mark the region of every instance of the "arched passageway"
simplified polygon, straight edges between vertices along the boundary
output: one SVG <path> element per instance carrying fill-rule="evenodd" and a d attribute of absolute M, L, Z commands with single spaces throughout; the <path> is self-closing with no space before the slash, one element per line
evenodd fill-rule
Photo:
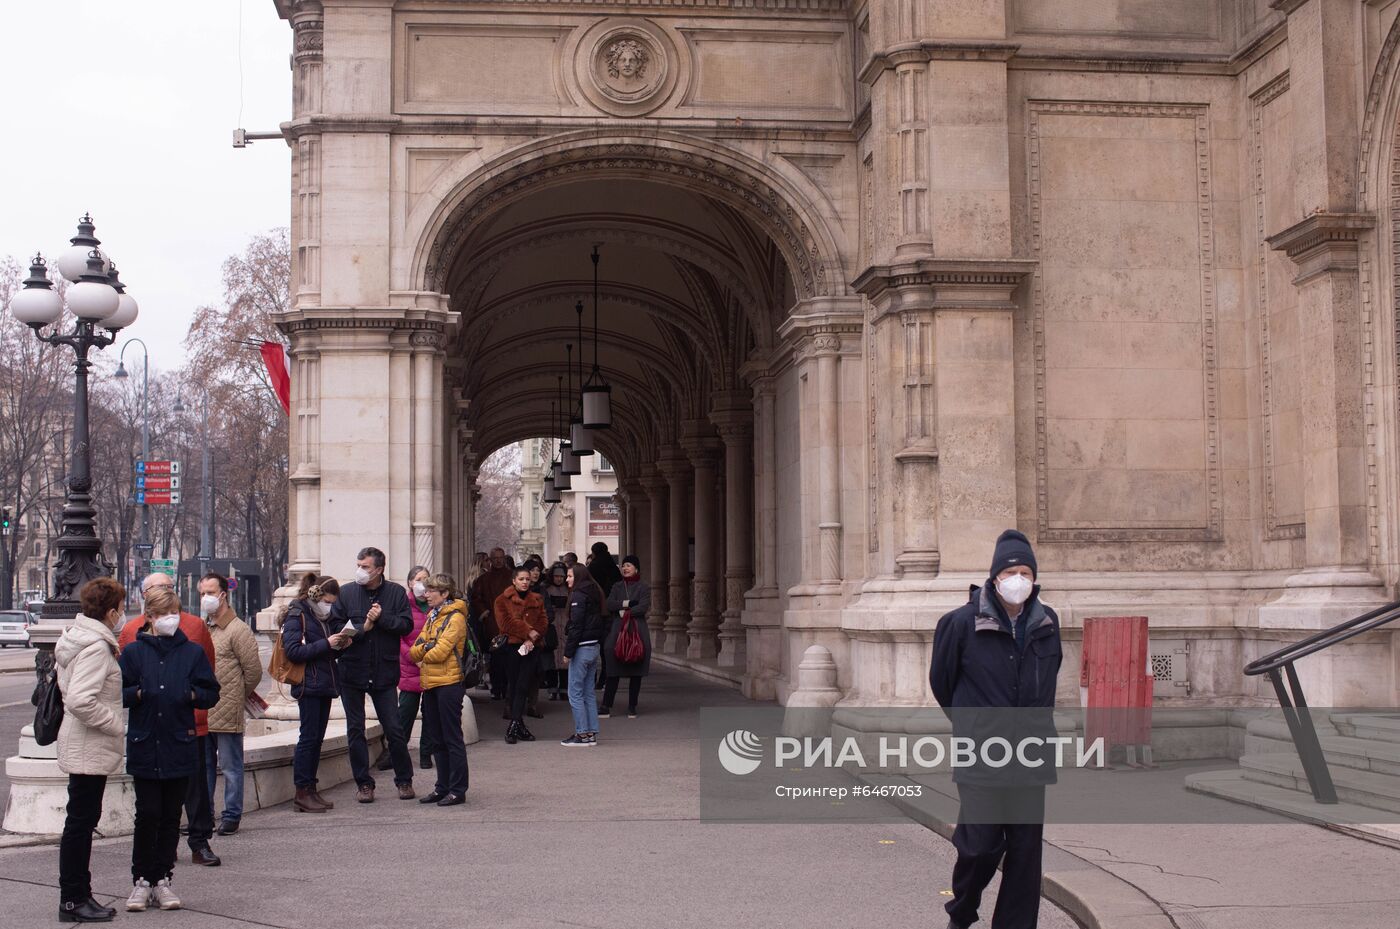
<path fill-rule="evenodd" d="M 837 410 L 841 359 L 859 367 L 860 297 L 840 296 L 840 259 L 821 220 L 741 164 L 738 153 L 701 152 L 693 143 L 581 138 L 508 157 L 467 177 L 444 203 L 421 251 L 423 286 L 447 294 L 458 323 L 444 344 L 444 381 L 459 406 L 452 424 L 458 456 L 448 456 L 445 547 L 459 570 L 471 554 L 475 465 L 504 444 L 540 435 L 556 435 L 561 384 L 572 406 L 581 377 L 596 365 L 613 390 L 613 426 L 595 433 L 597 448 L 617 469 L 621 546 L 642 556 L 653 587 L 657 649 L 676 659 L 709 664 L 755 692 L 773 696 L 783 660 L 777 635 L 793 586 L 839 591 L 842 537 Z M 818 521 L 816 545 L 779 549 L 785 520 L 799 540 L 800 484 L 804 467 L 819 486 L 825 467 L 833 492 Z M 803 390 L 830 402 L 814 404 L 804 449 L 795 429 Z M 592 252 L 599 252 L 596 340 Z M 814 454 L 825 441 L 831 455 Z"/>

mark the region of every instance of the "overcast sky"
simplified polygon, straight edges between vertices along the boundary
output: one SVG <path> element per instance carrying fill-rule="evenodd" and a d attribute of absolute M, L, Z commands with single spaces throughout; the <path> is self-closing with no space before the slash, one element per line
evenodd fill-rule
<path fill-rule="evenodd" d="M 272 0 L 203 0 L 179 3 L 139 0 L 0 0 L 0 78 L 7 126 L 0 152 L 0 254 L 26 259 L 37 249 L 50 257 L 67 247 L 80 215 L 92 212 L 99 237 L 140 306 L 140 320 L 122 335 L 140 337 L 150 346 L 152 370 L 177 367 L 183 357 L 182 342 L 194 307 L 222 299 L 221 264 L 228 255 L 241 251 L 251 236 L 289 222 L 289 150 L 282 140 L 257 142 L 242 150 L 231 148 L 231 130 L 240 125 L 251 131 L 274 130 L 291 115 L 290 27 L 277 16 Z"/>

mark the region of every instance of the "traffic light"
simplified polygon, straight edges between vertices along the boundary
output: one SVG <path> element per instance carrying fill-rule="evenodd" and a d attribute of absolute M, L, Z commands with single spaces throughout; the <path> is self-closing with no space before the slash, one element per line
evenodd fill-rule
<path fill-rule="evenodd" d="M 0 527 L 6 535 L 10 533 L 12 525 L 12 517 L 13 509 L 9 506 L 0 507 Z"/>

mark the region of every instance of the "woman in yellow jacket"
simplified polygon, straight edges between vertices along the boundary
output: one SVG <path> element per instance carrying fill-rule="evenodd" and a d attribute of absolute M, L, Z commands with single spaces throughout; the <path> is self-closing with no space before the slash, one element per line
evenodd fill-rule
<path fill-rule="evenodd" d="M 429 612 L 422 630 L 410 650 L 409 659 L 420 666 L 424 736 L 434 744 L 434 763 L 437 779 L 434 790 L 419 801 L 445 807 L 464 803 L 468 784 L 468 764 L 461 722 L 465 688 L 459 657 L 466 645 L 466 605 L 458 594 L 454 579 L 446 574 L 435 574 L 425 582 L 425 599 Z"/>

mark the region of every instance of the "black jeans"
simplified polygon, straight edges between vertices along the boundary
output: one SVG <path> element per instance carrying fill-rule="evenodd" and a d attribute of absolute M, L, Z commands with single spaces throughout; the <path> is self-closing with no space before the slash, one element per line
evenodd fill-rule
<path fill-rule="evenodd" d="M 387 741 L 394 772 L 395 785 L 412 785 L 413 771 L 405 737 L 399 722 L 396 688 L 390 687 L 367 691 L 344 684 L 341 689 L 341 699 L 346 713 L 348 752 L 354 779 L 359 787 L 375 787 L 375 782 L 371 770 L 365 731 L 365 696 L 372 701 Z"/>
<path fill-rule="evenodd" d="M 398 695 L 398 705 L 400 725 L 403 731 L 405 742 L 411 740 L 412 732 L 417 718 L 424 694 L 420 692 L 400 691 Z M 425 718 L 425 724 L 420 736 L 420 759 L 425 761 L 435 756 L 434 743 L 428 731 Z M 426 707 L 424 711 L 426 717 Z"/>
<path fill-rule="evenodd" d="M 614 676 L 607 677 L 602 704 L 604 708 L 610 709 L 614 702 L 621 678 Z M 629 710 L 636 711 L 642 680 L 642 676 L 629 676 L 628 705 Z"/>
<path fill-rule="evenodd" d="M 61 903 L 86 901 L 91 895 L 91 876 L 89 868 L 94 830 L 100 818 L 107 777 L 102 775 L 69 774 L 67 813 L 59 850 L 59 882 Z"/>
<path fill-rule="evenodd" d="M 1002 788 L 959 784 L 960 814 L 952 839 L 958 856 L 952 874 L 953 898 L 944 907 L 951 920 L 963 927 L 976 922 L 983 892 L 1002 863 L 1002 878 L 991 923 L 992 929 L 1036 929 L 1041 892 L 1044 787 Z M 999 823 L 998 818 L 1012 821 Z"/>
<path fill-rule="evenodd" d="M 331 713 L 332 697 L 312 697 L 298 699 L 300 724 L 299 736 L 294 753 L 293 762 L 294 787 L 313 789 L 317 786 L 317 775 L 323 742 Z"/>
<path fill-rule="evenodd" d="M 508 696 L 511 721 L 522 722 L 529 700 L 530 694 L 534 684 L 538 666 L 538 652 L 532 651 L 523 657 L 519 653 L 520 645 L 516 644 L 501 650 L 504 654 L 509 683 L 509 691 Z"/>
<path fill-rule="evenodd" d="M 191 851 L 207 847 L 214 831 L 212 798 L 209 791 L 207 770 L 208 736 L 198 736 L 196 740 L 196 770 L 188 779 L 187 793 L 184 802 L 185 817 L 189 828 L 187 843 Z"/>
<path fill-rule="evenodd" d="M 462 727 L 462 713 L 465 689 L 462 683 L 426 689 L 421 695 L 424 721 L 424 740 L 431 736 L 436 777 L 435 791 L 444 794 L 448 793 L 465 794 L 469 784 L 468 762 Z"/>
<path fill-rule="evenodd" d="M 172 874 L 176 859 L 181 811 L 189 786 L 189 777 L 158 780 L 137 777 L 133 779 L 135 792 L 135 821 L 132 851 L 132 880 L 144 879 L 153 885 Z"/>

